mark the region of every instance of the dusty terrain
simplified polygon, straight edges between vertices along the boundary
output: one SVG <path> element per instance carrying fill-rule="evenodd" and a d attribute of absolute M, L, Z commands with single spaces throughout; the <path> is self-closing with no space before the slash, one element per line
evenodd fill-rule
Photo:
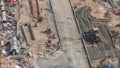
<path fill-rule="evenodd" d="M 44 68 L 56 68 L 54 67 L 61 68 L 81 68 L 79 67 L 84 68 L 89 68 L 87 60 L 85 53 L 83 49 L 83 45 L 80 40 L 79 41 L 80 36 L 77 29 L 73 16 L 71 10 L 69 2 L 69 0 L 51 0 L 51 2 L 53 9 L 56 19 L 57 27 L 58 25 L 58 30 L 60 34 L 61 42 L 61 48 L 63 49 L 61 49 L 63 53 L 57 58 L 48 60 L 48 63 L 47 60 L 41 61 L 39 61 L 40 65 L 45 64 L 45 65 L 41 67 Z M 55 63 L 55 60 L 57 60 L 57 63 Z M 64 10 L 63 8 L 64 6 Z"/>
<path fill-rule="evenodd" d="M 88 22 L 90 24 L 91 22 L 92 24 L 95 23 L 95 22 L 92 23 L 92 21 L 90 20 L 89 19 L 92 19 L 92 18 L 90 18 L 92 16 L 93 18 L 94 19 L 95 16 L 95 19 L 108 19 L 109 20 L 109 22 L 101 22 L 101 23 L 106 24 L 106 26 L 108 27 L 108 30 L 110 31 L 110 34 L 112 35 L 112 39 L 110 43 L 110 37 L 108 37 L 108 35 L 105 34 L 106 32 L 105 32 L 105 29 L 104 29 L 105 27 L 103 27 L 103 25 L 100 25 L 100 23 L 99 24 L 98 28 L 100 29 L 101 33 L 100 34 L 104 34 L 103 36 L 104 38 L 102 38 L 102 35 L 101 38 L 102 38 L 102 41 L 104 39 L 104 41 L 103 42 L 108 43 L 108 44 L 104 44 L 104 43 L 97 43 L 97 47 L 95 46 L 95 48 L 94 47 L 89 48 L 90 45 L 88 45 L 88 50 L 91 57 L 91 60 L 92 60 L 92 65 L 93 65 L 93 68 L 97 68 L 101 64 L 101 67 L 102 67 L 102 65 L 105 65 L 105 64 L 112 64 L 113 63 L 114 64 L 114 61 L 115 63 L 119 63 L 117 62 L 117 59 L 116 59 L 117 57 L 115 57 L 115 53 L 116 53 L 117 48 L 119 48 L 118 44 L 119 45 L 118 40 L 114 38 L 118 38 L 118 35 L 116 35 L 116 36 L 114 35 L 114 37 L 113 37 L 113 34 L 111 33 L 111 30 L 114 31 L 118 32 L 119 34 L 120 30 L 119 30 L 119 24 L 120 24 L 120 22 L 119 22 L 119 16 L 116 15 L 106 9 L 105 5 L 108 5 L 105 3 L 105 5 L 104 5 L 99 2 L 98 2 L 98 0 L 93 1 L 93 0 L 72 0 L 74 6 L 75 11 L 77 11 L 77 13 L 82 12 L 81 14 L 77 15 L 78 19 L 82 19 L 83 18 L 83 21 L 86 20 L 86 22 L 83 22 L 81 27 L 82 27 L 83 31 L 87 30 L 93 27 L 92 26 L 89 28 L 89 26 L 88 25 L 83 25 L 88 23 L 86 23 L 87 21 L 90 21 Z M 91 12 L 90 12 L 91 16 L 89 16 L 89 13 L 88 14 L 89 17 L 88 17 L 88 19 L 87 19 L 87 15 L 85 16 L 85 8 L 82 13 L 82 12 L 82 9 L 79 9 L 84 6 L 89 6 L 91 8 Z M 103 57 L 103 55 L 105 56 L 110 55 L 109 57 L 111 56 L 114 55 L 114 59 L 112 58 L 108 60 L 108 59 L 107 60 L 101 60 L 100 58 Z M 106 13 L 109 13 L 109 17 L 105 17 L 105 15 Z M 103 64 L 100 63 L 102 61 L 106 62 Z M 111 43 L 113 39 L 115 41 L 113 42 L 114 44 Z M 94 59 L 96 59 L 96 60 L 92 60 L 94 56 Z M 96 59 L 97 57 L 100 57 L 99 59 Z M 106 55 L 103 54 L 102 53 L 106 53 Z M 96 21 L 96 22 L 100 22 L 100 21 Z M 102 49 L 101 51 L 99 49 Z M 83 14 L 83 16 L 81 14 Z M 118 26 L 116 26 L 117 24 Z M 109 52 L 111 52 L 110 54 Z M 83 17 L 81 18 L 81 17 Z M 109 49 L 109 48 L 111 48 Z M 102 51 L 104 51 L 102 52 Z M 87 12 L 87 11 L 86 11 Z M 89 11 L 88 11 L 89 12 Z M 80 20 L 79 20 L 80 21 Z M 88 28 L 88 29 L 87 29 Z M 108 38 L 109 38 L 109 39 Z M 108 41 L 109 40 L 109 41 Z M 114 46 L 115 45 L 115 46 Z M 110 51 L 109 51 L 110 50 Z M 102 58 L 103 59 L 103 58 Z M 108 63 L 107 63 L 108 62 Z"/>
<path fill-rule="evenodd" d="M 19 21 L 19 32 L 21 32 L 21 25 L 23 25 L 25 28 L 27 34 L 29 39 L 29 42 L 26 42 L 24 36 L 22 36 L 23 44 L 23 45 L 30 54 L 30 55 L 29 59 L 28 57 L 24 57 L 25 59 L 26 66 L 28 65 L 28 68 L 29 68 L 29 66 L 32 66 L 34 68 L 39 68 L 37 61 L 38 57 L 46 58 L 46 55 L 55 50 L 56 50 L 56 48 L 58 40 L 55 26 L 53 22 L 52 15 L 49 11 L 48 8 L 49 10 L 49 6 L 48 1 L 43 0 L 45 1 L 38 0 L 38 4 L 39 8 L 38 10 L 40 14 L 39 16 L 43 19 L 41 22 L 35 20 L 31 12 L 30 7 L 29 0 L 23 0 L 22 3 L 23 5 L 21 9 L 19 9 L 19 13 L 18 11 L 16 15 L 15 14 L 15 19 Z M 15 68 L 16 65 L 20 63 L 14 59 L 16 58 L 14 57 L 18 58 L 16 57 L 21 57 L 21 58 L 23 57 L 19 55 L 17 56 L 1 57 L 0 62 L 1 66 L 0 64 L 1 67 L 0 68 Z M 30 24 L 32 26 L 33 32 L 35 39 L 36 40 L 33 40 L 29 37 L 31 37 L 28 27 L 29 26 L 24 26 L 25 25 L 27 24 Z M 47 48 L 46 45 L 46 44 L 48 41 L 48 37 L 55 37 L 53 38 L 52 39 L 51 46 Z M 51 34 L 45 34 L 44 32 L 47 28 L 48 26 L 51 30 L 52 31 Z M 21 35 L 23 34 L 21 33 L 20 33 Z M 32 7 L 35 8 L 37 7 Z"/>

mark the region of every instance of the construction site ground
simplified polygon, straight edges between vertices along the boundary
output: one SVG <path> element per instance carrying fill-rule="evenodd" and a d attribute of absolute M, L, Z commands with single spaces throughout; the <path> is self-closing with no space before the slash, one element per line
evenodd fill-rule
<path fill-rule="evenodd" d="M 26 64 L 27 65 L 28 65 L 28 68 L 29 68 L 29 66 L 32 66 L 33 68 L 41 68 L 41 66 L 39 67 L 38 63 L 37 62 L 37 61 L 39 57 L 46 58 L 48 57 L 46 55 L 55 50 L 56 50 L 57 42 L 58 42 L 58 38 L 55 25 L 52 18 L 52 15 L 49 10 L 50 8 L 49 9 L 49 5 L 48 1 L 44 0 L 37 0 L 38 2 L 39 9 L 37 11 L 41 12 L 39 13 L 41 14 L 37 16 L 40 16 L 43 20 L 40 22 L 33 18 L 33 14 L 32 14 L 30 9 L 31 9 L 30 7 L 29 0 L 24 0 L 22 1 L 23 7 L 20 9 L 19 9 L 15 16 L 15 19 L 19 21 L 19 31 L 21 34 L 22 35 L 21 26 L 22 24 L 25 27 L 26 33 L 28 37 L 29 41 L 30 42 L 26 42 L 24 36 L 22 36 L 22 38 L 24 45 L 24 46 L 26 49 L 31 55 L 28 59 L 27 57 L 25 58 Z M 22 59 L 22 56 L 18 55 L 19 56 L 15 56 L 5 57 L 1 56 L 0 61 L 0 68 L 15 68 L 16 64 L 18 64 L 18 63 L 15 59 L 15 57 L 21 57 Z M 32 40 L 31 37 L 28 26 L 26 25 L 30 24 L 32 26 L 33 32 L 35 39 L 36 40 Z M 55 36 L 54 37 L 52 40 L 52 47 L 51 45 L 48 49 L 46 46 L 47 40 L 48 42 L 48 37 L 49 37 L 53 36 L 51 37 Z M 52 33 L 50 34 L 45 34 L 44 31 L 48 28 L 46 27 L 50 27 L 52 31 Z M 32 8 L 37 8 L 35 7 L 34 7 Z M 34 13 L 36 13 L 35 11 Z"/>
<path fill-rule="evenodd" d="M 3 57 L 5 56 L 0 55 L 0 68 L 15 68 L 15 66 L 19 64 L 18 59 L 19 58 L 25 58 L 24 60 L 24 64 L 22 65 L 28 66 L 25 68 L 88 68 L 90 67 L 90 63 L 92 63 L 92 68 L 104 68 L 105 65 L 110 64 L 116 64 L 118 60 L 117 58 L 118 54 L 117 54 L 120 50 L 118 44 L 119 46 L 118 38 L 120 31 L 120 16 L 116 16 L 111 12 L 107 12 L 109 13 L 109 17 L 105 16 L 105 15 L 107 11 L 102 4 L 100 0 L 22 0 L 22 8 L 17 10 L 17 12 L 15 16 L 15 18 L 19 23 L 19 31 L 22 36 L 23 45 L 27 51 L 30 55 L 30 57 L 27 57 L 19 55 L 16 56 L 12 55 L 8 57 Z M 89 62 L 88 60 L 88 56 L 85 51 L 84 45 L 81 39 L 82 34 L 80 34 L 76 24 L 76 18 L 72 15 L 74 15 L 72 11 L 70 1 L 72 1 L 73 8 L 74 8 L 77 19 L 80 27 L 83 33 L 95 27 L 100 29 L 99 30 L 99 34 L 101 41 L 102 42 L 99 42 L 95 45 L 89 45 L 86 41 L 86 45 L 90 58 Z M 46 34 L 45 31 L 47 28 L 51 28 L 52 32 L 50 34 Z M 51 45 L 50 47 L 45 44 L 47 43 L 49 38 L 53 38 L 51 40 Z M 23 26 L 27 37 L 27 39 L 26 40 L 23 34 L 22 28 Z M 56 51 L 57 46 L 59 41 L 60 41 L 60 49 Z M 117 36 L 112 33 L 117 32 L 118 34 Z"/>
<path fill-rule="evenodd" d="M 53 59 L 45 60 L 41 60 L 41 59 L 39 60 L 40 66 L 43 66 L 40 68 L 81 68 L 79 67 L 84 68 L 89 68 L 88 62 L 83 48 L 83 45 L 79 38 L 80 38 L 80 36 L 76 25 L 75 22 L 71 9 L 70 5 L 69 0 L 50 0 L 50 1 L 52 5 L 54 14 L 55 14 L 56 21 L 57 27 L 58 25 L 58 30 L 60 35 L 61 43 L 61 47 L 60 52 L 63 52 L 57 57 L 53 57 Z"/>
<path fill-rule="evenodd" d="M 99 68 L 105 68 L 101 66 L 104 66 L 106 64 L 118 63 L 116 62 L 118 61 L 116 55 L 117 57 L 117 50 L 119 50 L 119 46 L 118 39 L 115 38 L 119 38 L 118 37 L 119 34 L 117 36 L 113 37 L 111 31 L 114 31 L 119 33 L 120 32 L 120 27 L 115 25 L 119 25 L 120 23 L 120 19 L 119 21 L 120 17 L 116 15 L 115 16 L 112 12 L 108 12 L 110 16 L 108 17 L 110 18 L 106 18 L 105 15 L 105 14 L 107 11 L 104 6 L 105 5 L 101 5 L 101 2 L 98 0 L 72 0 L 74 9 L 75 9 L 77 18 L 80 24 L 81 28 L 81 29 L 83 32 L 87 31 L 92 28 L 95 27 L 99 28 L 99 31 L 100 37 L 102 40 L 102 42 L 96 43 L 98 44 L 93 46 L 93 48 L 91 45 L 87 45 L 87 47 L 89 54 L 91 58 L 92 66 L 94 68 L 98 68 L 99 64 L 101 67 Z M 116 39 L 115 41 L 112 40 Z M 107 20 L 109 21 L 104 21 Z"/>

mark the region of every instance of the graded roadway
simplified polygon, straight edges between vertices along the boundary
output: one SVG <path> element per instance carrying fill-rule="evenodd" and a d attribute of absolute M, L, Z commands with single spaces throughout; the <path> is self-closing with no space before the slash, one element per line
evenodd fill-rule
<path fill-rule="evenodd" d="M 40 68 L 89 68 L 88 62 L 87 60 L 87 56 L 85 54 L 84 50 L 83 45 L 80 39 L 80 35 L 79 33 L 76 25 L 74 19 L 71 9 L 70 5 L 69 0 L 50 0 L 52 5 L 53 11 L 54 12 L 57 25 L 60 36 L 61 42 L 61 48 L 62 54 L 57 57 L 58 58 L 46 60 L 41 59 L 39 60 Z"/>

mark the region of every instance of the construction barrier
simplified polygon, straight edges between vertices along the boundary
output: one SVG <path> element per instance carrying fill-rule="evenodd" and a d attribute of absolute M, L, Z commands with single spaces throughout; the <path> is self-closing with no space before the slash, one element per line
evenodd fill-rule
<path fill-rule="evenodd" d="M 71 10 L 73 14 L 73 16 L 75 20 L 77 28 L 79 32 L 79 34 L 83 34 L 81 30 L 80 25 L 78 21 L 73 7 L 72 4 L 71 0 L 69 0 L 70 6 L 71 6 Z M 88 65 L 89 63 L 89 68 L 92 68 L 91 61 L 88 51 L 86 47 L 86 44 L 83 37 L 81 37 L 81 41 L 83 45 L 86 56 L 87 54 Z"/>
<path fill-rule="evenodd" d="M 52 13 L 53 19 L 55 26 L 55 30 L 56 28 L 58 39 L 57 48 L 53 53 L 52 51 L 51 55 L 60 49 L 61 45 L 60 43 L 61 43 L 60 37 L 58 29 L 56 22 L 56 20 L 54 12 L 52 6 L 51 0 L 49 0 L 50 8 Z"/>

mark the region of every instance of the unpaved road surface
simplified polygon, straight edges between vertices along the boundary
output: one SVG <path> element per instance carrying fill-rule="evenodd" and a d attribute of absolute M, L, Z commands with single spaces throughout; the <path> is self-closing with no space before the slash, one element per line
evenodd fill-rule
<path fill-rule="evenodd" d="M 40 59 L 39 64 L 40 62 L 40 68 L 89 68 L 88 63 L 83 47 L 82 42 L 81 44 L 80 36 L 78 32 L 77 27 L 74 20 L 71 9 L 69 2 L 69 0 L 51 0 L 52 5 L 53 9 L 55 15 L 58 28 L 59 34 L 60 32 L 61 43 L 62 47 L 61 47 L 62 49 L 60 50 L 64 52 L 56 58 L 54 59 L 44 60 Z"/>

